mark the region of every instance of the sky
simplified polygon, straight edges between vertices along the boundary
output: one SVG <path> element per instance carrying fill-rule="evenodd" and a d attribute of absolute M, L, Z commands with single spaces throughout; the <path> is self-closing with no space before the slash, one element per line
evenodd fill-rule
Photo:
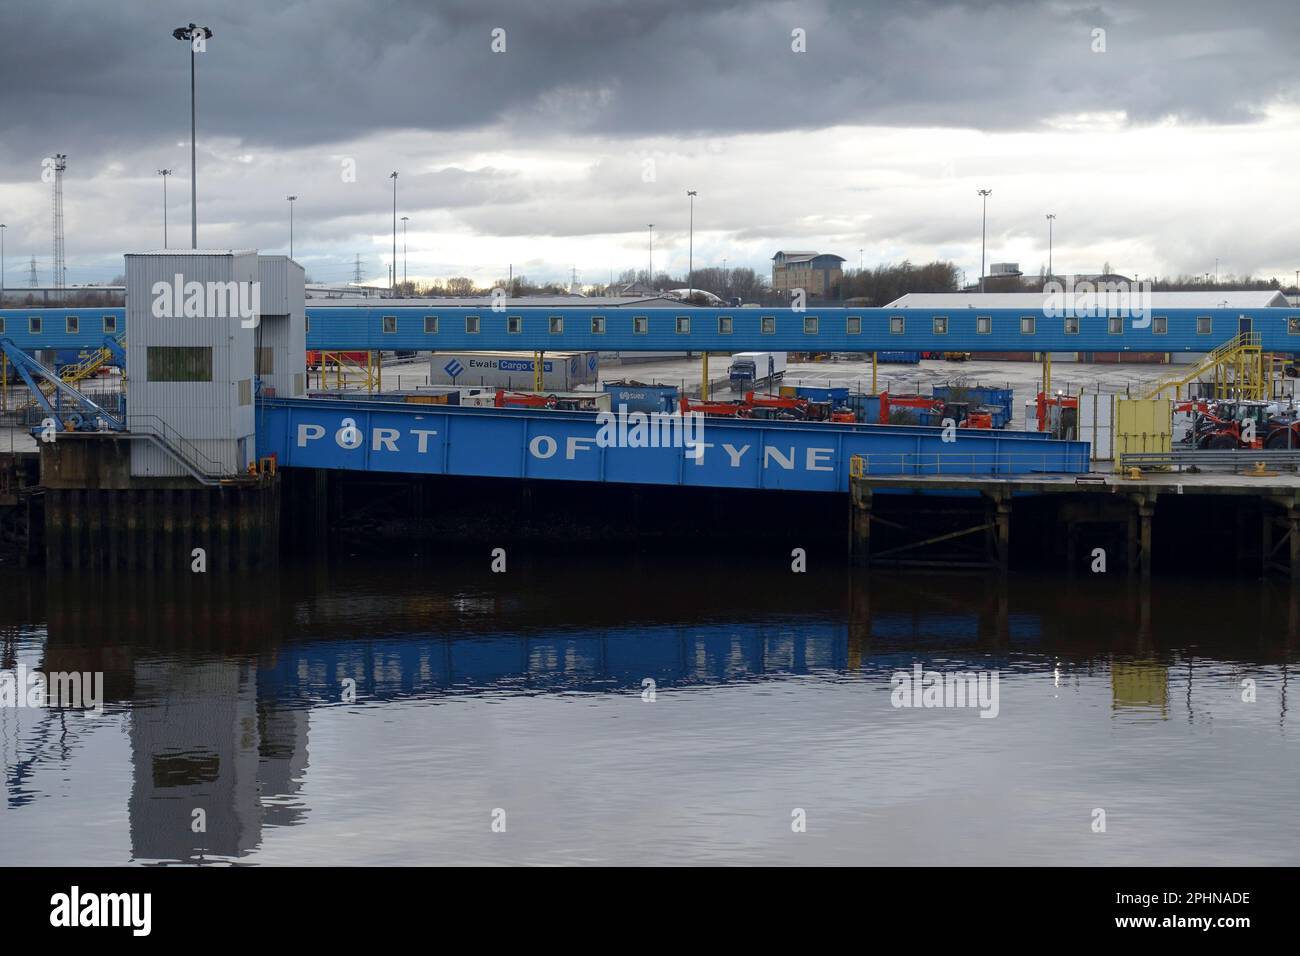
<path fill-rule="evenodd" d="M 189 46 L 170 35 L 192 19 L 215 32 L 196 63 L 199 246 L 289 251 L 289 195 L 294 195 L 294 254 L 317 282 L 348 282 L 359 254 L 365 280 L 386 283 L 393 242 L 393 171 L 398 171 L 398 271 L 414 280 L 466 275 L 485 285 L 513 270 L 532 279 L 600 283 L 652 259 L 656 271 L 728 265 L 769 272 L 771 255 L 784 248 L 838 253 L 851 266 L 952 259 L 973 281 L 981 263 L 981 189 L 988 189 L 986 263 L 1012 261 L 1033 275 L 1047 265 L 1050 212 L 1054 271 L 1166 275 L 1218 273 L 1294 280 L 1300 261 L 1295 235 L 1300 122 L 1300 9 L 1293 0 L 1136 0 L 1122 3 L 824 0 L 789 2 L 610 0 L 384 2 L 232 0 L 189 6 L 132 0 L 5 0 L 0 7 L 0 218 L 5 238 L 5 286 L 25 286 L 33 254 L 42 285 L 51 279 L 51 185 L 42 179 L 42 160 L 62 152 L 68 282 L 106 281 L 123 271 L 121 254 L 163 246 L 163 176 L 167 167 L 169 243 L 190 245 Z M 692 254 L 688 190 L 696 190 Z"/>

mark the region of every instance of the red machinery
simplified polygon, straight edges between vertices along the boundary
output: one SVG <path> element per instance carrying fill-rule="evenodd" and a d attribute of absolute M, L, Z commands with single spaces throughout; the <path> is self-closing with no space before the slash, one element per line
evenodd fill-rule
<path fill-rule="evenodd" d="M 1192 436 L 1196 447 L 1219 449 L 1247 448 L 1251 449 L 1300 448 L 1300 423 L 1290 418 L 1280 417 L 1275 413 L 1275 407 L 1268 402 L 1243 400 L 1208 403 L 1180 403 L 1176 410 L 1190 412 L 1195 416 Z"/>
<path fill-rule="evenodd" d="M 805 398 L 784 396 L 761 396 L 751 391 L 746 393 L 743 400 L 730 402 L 696 401 L 683 397 L 678 401 L 682 415 L 694 412 L 711 416 L 745 418 L 776 419 L 807 421 L 824 421 L 838 423 L 856 423 L 856 417 L 850 409 L 835 410 L 829 402 L 815 402 Z"/>
<path fill-rule="evenodd" d="M 509 392 L 503 389 L 498 389 L 495 394 L 494 407 L 539 408 L 575 411 L 593 411 L 598 409 L 595 394 L 590 397 L 569 395 L 563 396 L 526 392 Z"/>
<path fill-rule="evenodd" d="M 1078 406 L 1078 398 L 1064 394 L 1048 395 L 1040 391 L 1037 396 L 1037 431 L 1042 432 L 1048 431 L 1057 432 L 1063 430 L 1057 427 L 1062 421 L 1072 419 L 1077 424 Z"/>
<path fill-rule="evenodd" d="M 931 397 L 916 395 L 902 395 L 894 396 L 886 391 L 881 393 L 879 399 L 879 424 L 890 424 L 891 411 L 900 410 L 910 410 L 933 414 L 942 413 L 944 405 L 942 401 Z"/>
<path fill-rule="evenodd" d="M 494 405 L 498 408 L 508 407 L 529 408 L 556 408 L 556 400 L 555 396 L 532 393 L 525 393 L 507 392 L 503 389 L 497 389 L 495 396 Z"/>
<path fill-rule="evenodd" d="M 684 415 L 694 412 L 708 416 L 723 417 L 740 417 L 744 406 L 743 402 L 729 402 L 695 401 L 682 397 L 679 401 L 680 412 Z"/>

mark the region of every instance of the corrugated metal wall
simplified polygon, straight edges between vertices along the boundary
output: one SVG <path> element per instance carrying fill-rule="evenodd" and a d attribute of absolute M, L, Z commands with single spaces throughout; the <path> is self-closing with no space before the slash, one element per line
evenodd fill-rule
<path fill-rule="evenodd" d="M 285 256 L 258 256 L 262 319 L 255 335 L 258 348 L 271 349 L 272 371 L 260 375 L 264 394 L 285 397 L 302 397 L 305 393 L 305 274 L 302 266 Z"/>
<path fill-rule="evenodd" d="M 218 468 L 202 457 L 217 462 L 222 473 L 230 474 L 244 470 L 254 454 L 254 405 L 251 400 L 254 333 L 237 314 L 208 314 L 206 299 L 203 316 L 153 314 L 159 296 L 174 295 L 178 275 L 183 303 L 185 283 L 198 282 L 207 290 L 211 283 L 251 283 L 260 281 L 257 256 L 253 251 L 199 251 L 126 255 L 128 336 L 127 351 L 128 426 L 132 431 L 159 434 L 178 444 L 179 435 L 201 452 L 197 464 L 210 473 Z M 148 377 L 147 351 L 150 346 L 198 346 L 212 349 L 212 380 L 208 382 L 151 382 Z M 132 447 L 132 474 L 143 476 L 170 476 L 186 474 L 182 467 L 151 444 L 139 443 Z"/>

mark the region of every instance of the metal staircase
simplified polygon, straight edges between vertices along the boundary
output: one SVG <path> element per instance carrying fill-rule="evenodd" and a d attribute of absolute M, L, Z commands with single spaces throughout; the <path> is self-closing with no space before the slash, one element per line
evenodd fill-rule
<path fill-rule="evenodd" d="M 1208 376 L 1214 387 L 1213 397 L 1260 400 L 1269 397 L 1272 363 L 1266 359 L 1261 347 L 1259 333 L 1243 332 L 1205 355 L 1201 362 L 1160 381 L 1151 387 L 1143 397 L 1147 399 L 1170 397 L 1177 400 L 1182 398 L 1184 389 L 1190 384 Z M 1173 389 L 1173 395 L 1164 394 Z"/>
<path fill-rule="evenodd" d="M 66 366 L 60 370 L 60 376 L 64 382 L 74 385 L 97 372 L 107 364 L 115 360 L 123 366 L 125 362 L 125 340 L 115 337 L 106 337 L 105 342 L 94 354 L 79 364 Z"/>

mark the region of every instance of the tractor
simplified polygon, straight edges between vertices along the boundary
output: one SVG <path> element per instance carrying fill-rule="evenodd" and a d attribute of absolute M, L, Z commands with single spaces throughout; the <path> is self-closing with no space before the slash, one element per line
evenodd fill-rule
<path fill-rule="evenodd" d="M 1277 424 L 1276 406 L 1269 402 L 1240 400 L 1213 403 L 1206 411 L 1197 410 L 1193 427 L 1192 440 L 1198 449 L 1258 449 L 1270 447 L 1267 443 L 1274 431 L 1281 430 L 1283 434 L 1281 441 L 1285 448 L 1286 431 Z"/>

